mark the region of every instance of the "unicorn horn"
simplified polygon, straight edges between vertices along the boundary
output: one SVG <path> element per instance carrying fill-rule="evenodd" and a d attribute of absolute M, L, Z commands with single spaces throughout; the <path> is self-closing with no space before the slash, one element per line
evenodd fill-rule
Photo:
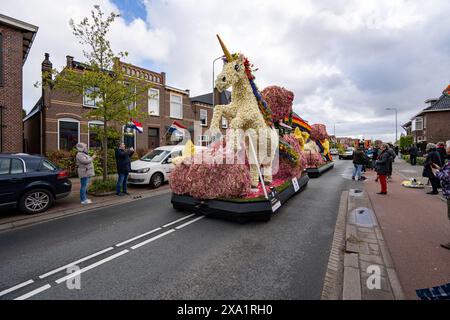
<path fill-rule="evenodd" d="M 228 62 L 231 62 L 233 59 L 230 53 L 221 39 L 219 35 L 217 35 L 217 37 L 221 46 L 225 56 Z"/>

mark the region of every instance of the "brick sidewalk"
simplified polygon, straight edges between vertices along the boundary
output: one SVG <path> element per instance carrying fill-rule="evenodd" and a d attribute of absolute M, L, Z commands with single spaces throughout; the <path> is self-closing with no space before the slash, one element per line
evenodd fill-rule
<path fill-rule="evenodd" d="M 407 299 L 417 299 L 415 289 L 429 288 L 434 286 L 446 284 L 450 281 L 450 251 L 440 247 L 440 243 L 450 242 L 450 222 L 447 217 L 447 206 L 439 197 L 426 194 L 427 189 L 413 189 L 402 187 L 401 182 L 407 177 L 417 176 L 420 170 L 420 178 L 422 168 L 418 166 L 413 167 L 401 160 L 396 159 L 392 181 L 388 183 L 388 195 L 384 196 L 375 194 L 380 190 L 379 183 L 374 182 L 375 172 L 366 173 L 367 180 L 363 184 L 365 190 L 368 194 L 388 247 L 401 284 Z"/>
<path fill-rule="evenodd" d="M 425 190 L 431 191 L 431 184 L 427 184 L 429 178 L 422 177 L 423 166 L 417 165 L 413 166 L 407 162 L 402 159 L 396 158 L 393 167 L 394 172 L 398 173 L 400 176 L 406 180 L 408 180 L 411 178 L 416 178 L 417 181 L 421 181 L 425 186 Z M 446 201 L 441 192 L 437 197 L 444 201 Z"/>
<path fill-rule="evenodd" d="M 69 215 L 81 213 L 101 208 L 128 202 L 143 198 L 155 196 L 171 192 L 168 183 L 157 189 L 151 189 L 147 186 L 137 186 L 129 185 L 128 190 L 132 194 L 129 196 L 118 197 L 115 194 L 101 197 L 88 196 L 94 203 L 87 205 L 81 205 L 79 195 L 80 184 L 79 179 L 71 179 L 72 183 L 72 189 L 70 195 L 62 199 L 55 201 L 54 206 L 42 214 L 30 215 L 24 214 L 16 209 L 7 211 L 6 210 L 0 211 L 0 231 L 11 229 L 45 221 L 51 220 Z"/>

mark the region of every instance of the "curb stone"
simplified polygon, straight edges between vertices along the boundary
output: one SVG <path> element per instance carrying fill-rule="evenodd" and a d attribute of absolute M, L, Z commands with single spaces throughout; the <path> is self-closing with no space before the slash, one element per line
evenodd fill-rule
<path fill-rule="evenodd" d="M 95 210 L 111 207 L 127 203 L 134 201 L 153 197 L 169 193 L 171 193 L 171 189 L 166 189 L 159 191 L 149 192 L 148 195 L 144 194 L 137 195 L 133 197 L 125 198 L 119 200 L 113 199 L 109 201 L 100 202 L 100 203 L 84 207 L 80 205 L 80 206 L 75 208 L 69 209 L 63 209 L 44 213 L 37 215 L 31 215 L 26 217 L 22 217 L 12 221 L 5 222 L 0 224 L 0 232 L 6 231 L 19 228 L 26 227 L 36 224 L 50 221 L 74 215 L 91 212 Z"/>
<path fill-rule="evenodd" d="M 355 192 L 355 189 L 342 192 L 338 216 L 330 255 L 321 299 L 326 300 L 404 300 L 405 296 L 394 267 L 390 254 L 383 237 L 381 228 L 379 224 L 370 199 L 365 192 Z M 377 267 L 380 272 L 380 288 L 371 290 L 368 286 L 368 279 L 373 275 L 367 271 L 369 267 Z M 367 214 L 371 217 L 372 227 L 358 224 L 357 213 L 361 208 L 368 209 Z M 339 254 L 334 253 L 337 248 Z M 339 262 L 336 267 L 336 258 Z"/>

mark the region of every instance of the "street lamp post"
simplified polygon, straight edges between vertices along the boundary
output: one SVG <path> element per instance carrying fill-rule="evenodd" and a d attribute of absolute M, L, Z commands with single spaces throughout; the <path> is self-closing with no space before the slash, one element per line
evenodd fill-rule
<path fill-rule="evenodd" d="M 223 58 L 223 56 L 220 56 L 213 60 L 212 77 L 212 106 L 214 109 L 215 103 L 214 95 L 215 81 L 215 71 L 214 66 L 216 61 Z"/>
<path fill-rule="evenodd" d="M 398 111 L 397 108 L 386 108 L 386 110 L 394 110 L 395 112 L 395 133 L 396 131 L 395 136 L 395 140 L 394 144 L 396 144 L 398 140 L 397 129 L 398 124 L 397 126 Z"/>

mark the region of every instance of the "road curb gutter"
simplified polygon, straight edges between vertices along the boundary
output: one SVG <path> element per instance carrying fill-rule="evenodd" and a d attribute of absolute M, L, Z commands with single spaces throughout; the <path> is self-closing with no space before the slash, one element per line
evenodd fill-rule
<path fill-rule="evenodd" d="M 347 205 L 348 191 L 343 191 L 341 194 L 339 209 L 332 243 L 330 256 L 328 262 L 327 270 L 325 275 L 325 279 L 321 297 L 322 300 L 337 300 L 341 299 L 343 276 L 343 264 L 345 244 L 344 240 L 345 238 L 345 224 L 347 212 Z"/>
<path fill-rule="evenodd" d="M 0 233 L 10 230 L 29 226 L 62 218 L 84 213 L 88 213 L 93 211 L 127 203 L 134 201 L 153 197 L 169 193 L 172 191 L 169 188 L 164 190 L 158 191 L 147 194 L 149 195 L 144 195 L 140 194 L 138 198 L 126 198 L 119 200 L 121 201 L 114 200 L 102 202 L 94 206 L 88 206 L 84 207 L 80 205 L 80 207 L 75 208 L 67 210 L 59 210 L 54 212 L 46 213 L 35 216 L 31 216 L 8 222 L 0 224 Z"/>
<path fill-rule="evenodd" d="M 390 254 L 374 211 L 370 199 L 365 191 L 352 189 L 342 193 L 338 216 L 322 294 L 322 300 L 404 300 L 405 297 Z"/>

